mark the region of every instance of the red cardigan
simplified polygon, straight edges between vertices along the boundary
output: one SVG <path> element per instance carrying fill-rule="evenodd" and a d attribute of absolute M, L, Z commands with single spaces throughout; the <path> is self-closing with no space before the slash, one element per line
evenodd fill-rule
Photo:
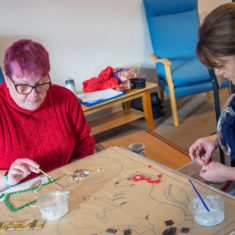
<path fill-rule="evenodd" d="M 94 141 L 93 137 L 89 136 L 90 130 L 85 118 L 80 104 L 77 98 L 72 92 L 65 88 L 57 85 L 52 85 L 48 92 L 44 101 L 39 108 L 33 111 L 26 110 L 19 107 L 10 96 L 7 86 L 5 83 L 0 85 L 0 169 L 9 169 L 12 163 L 18 158 L 28 158 L 33 160 L 39 164 L 41 169 L 47 172 L 69 163 L 70 159 L 78 159 L 88 156 L 94 152 Z"/>

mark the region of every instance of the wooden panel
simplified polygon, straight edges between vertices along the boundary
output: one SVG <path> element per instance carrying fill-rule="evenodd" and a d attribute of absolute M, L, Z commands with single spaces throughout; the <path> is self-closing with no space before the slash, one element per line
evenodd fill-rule
<path fill-rule="evenodd" d="M 140 111 L 133 109 L 126 109 L 128 110 L 124 110 L 109 114 L 110 115 L 106 115 L 94 120 L 88 121 L 88 124 L 91 128 L 91 135 L 95 135 L 97 134 L 113 128 L 127 123 L 138 119 L 144 117 L 144 113 Z"/>
<path fill-rule="evenodd" d="M 151 131 L 147 131 L 143 130 L 144 131 L 139 131 L 135 133 L 106 141 L 100 143 L 101 147 L 107 148 L 111 146 L 118 146 L 127 147 L 131 144 L 137 142 L 141 142 L 145 144 L 145 156 L 153 160 L 169 167 L 173 169 L 177 169 L 192 161 L 188 156 L 187 152 L 178 146 Z"/>

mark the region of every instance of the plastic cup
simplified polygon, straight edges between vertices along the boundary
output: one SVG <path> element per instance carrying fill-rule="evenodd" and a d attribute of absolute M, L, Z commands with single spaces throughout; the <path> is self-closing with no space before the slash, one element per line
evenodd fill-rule
<path fill-rule="evenodd" d="M 130 145 L 129 144 L 128 149 L 130 149 L 132 151 L 141 155 L 145 155 L 145 144 L 143 143 L 134 143 Z"/>
<path fill-rule="evenodd" d="M 207 211 L 202 202 L 198 197 L 193 199 L 189 204 L 189 208 L 192 212 L 194 216 L 195 221 L 200 225 L 205 226 L 214 226 L 220 224 L 224 219 L 224 203 L 225 205 L 224 199 L 219 196 L 215 195 L 208 195 L 202 197 L 204 201 L 209 209 L 209 212 Z"/>
<path fill-rule="evenodd" d="M 68 197 L 69 193 L 68 191 L 64 192 L 59 191 L 55 191 L 44 195 L 39 198 L 36 203 L 40 210 L 43 218 L 49 220 L 55 220 L 60 218 L 65 215 L 68 211 Z"/>

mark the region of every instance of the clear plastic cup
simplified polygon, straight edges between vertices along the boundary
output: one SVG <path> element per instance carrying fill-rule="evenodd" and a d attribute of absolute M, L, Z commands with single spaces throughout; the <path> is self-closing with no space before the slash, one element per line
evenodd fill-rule
<path fill-rule="evenodd" d="M 39 207 L 40 210 L 43 218 L 49 220 L 55 220 L 60 218 L 65 215 L 68 211 L 68 197 L 69 193 L 68 191 L 64 192 L 60 191 L 56 191 L 44 195 L 39 198 L 36 203 L 37 207 Z"/>
<path fill-rule="evenodd" d="M 214 226 L 220 224 L 224 219 L 224 203 L 225 205 L 224 199 L 219 196 L 215 195 L 208 195 L 202 197 L 204 201 L 209 209 L 209 212 L 207 211 L 202 202 L 198 197 L 193 199 L 189 204 L 189 208 L 192 212 L 194 216 L 195 221 L 200 225 L 205 226 Z"/>

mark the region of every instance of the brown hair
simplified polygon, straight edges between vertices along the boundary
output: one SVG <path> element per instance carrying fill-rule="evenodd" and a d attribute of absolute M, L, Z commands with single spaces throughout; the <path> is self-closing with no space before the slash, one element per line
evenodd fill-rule
<path fill-rule="evenodd" d="M 225 62 L 221 57 L 226 56 L 230 56 L 235 55 L 235 3 L 233 2 L 231 3 L 227 3 L 220 6 L 215 9 L 210 13 L 206 16 L 202 24 L 199 28 L 198 33 L 199 40 L 197 46 L 196 53 L 202 63 L 207 66 L 213 68 L 219 68 L 223 66 Z"/>

